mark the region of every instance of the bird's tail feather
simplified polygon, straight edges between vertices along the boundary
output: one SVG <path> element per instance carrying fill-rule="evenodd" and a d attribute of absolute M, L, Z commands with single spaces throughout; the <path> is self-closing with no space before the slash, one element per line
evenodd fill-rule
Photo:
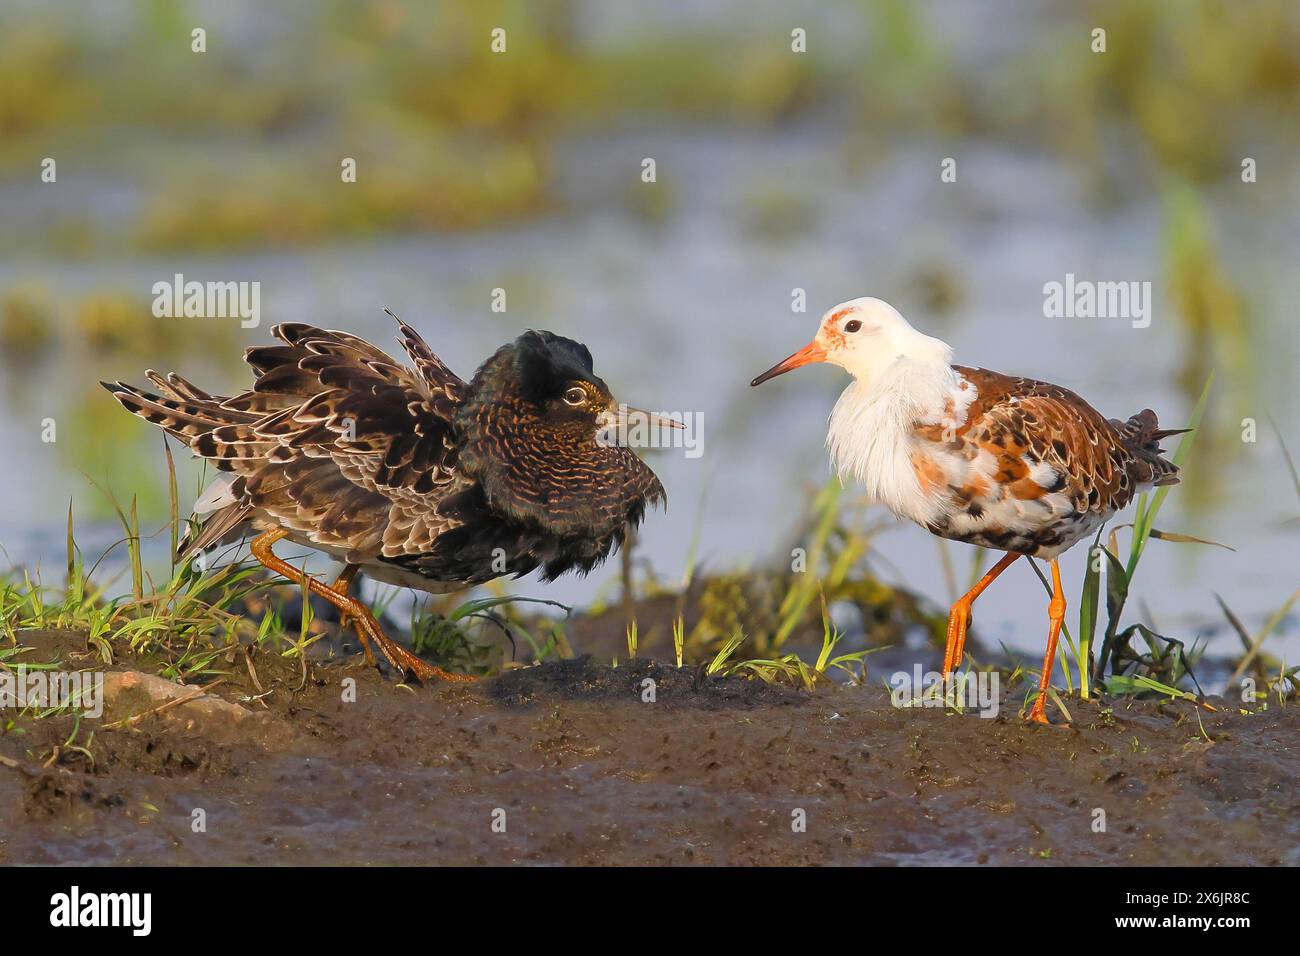
<path fill-rule="evenodd" d="M 235 463 L 213 452 L 213 433 L 223 428 L 244 429 L 259 415 L 223 406 L 224 399 L 203 391 L 174 373 L 163 376 L 150 369 L 145 375 L 159 389 L 156 394 L 123 382 L 101 383 L 128 411 L 156 425 L 203 457 L 210 459 L 225 472 L 236 470 Z M 235 532 L 252 514 L 243 494 L 243 477 L 221 474 L 195 505 L 196 513 L 178 540 L 176 560 L 183 560 L 216 544 Z"/>
<path fill-rule="evenodd" d="M 252 509 L 247 503 L 237 503 L 222 508 L 207 515 L 197 514 L 192 518 L 178 541 L 175 559 L 179 563 L 214 546 L 235 535 L 252 515 Z"/>
<path fill-rule="evenodd" d="M 1135 457 L 1132 469 L 1134 479 L 1138 485 L 1150 484 L 1157 487 L 1179 483 L 1179 467 L 1165 457 L 1160 445 L 1162 439 L 1191 431 L 1191 429 L 1161 429 L 1155 412 L 1150 409 L 1145 409 L 1121 423 L 1114 422 L 1123 443 Z"/>

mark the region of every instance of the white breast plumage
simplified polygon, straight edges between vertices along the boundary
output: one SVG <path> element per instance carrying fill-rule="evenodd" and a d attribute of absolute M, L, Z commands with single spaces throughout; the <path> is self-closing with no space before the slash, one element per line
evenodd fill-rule
<path fill-rule="evenodd" d="M 947 505 L 942 497 L 926 494 L 911 462 L 919 440 L 915 430 L 917 422 L 932 423 L 955 430 L 963 425 L 970 398 L 960 387 L 960 376 L 946 364 L 940 369 L 901 358 L 879 379 L 869 384 L 855 380 L 841 395 L 830 415 L 827 442 L 834 465 L 842 477 L 851 477 L 864 486 L 869 496 L 901 517 L 927 526 L 943 515 Z"/>

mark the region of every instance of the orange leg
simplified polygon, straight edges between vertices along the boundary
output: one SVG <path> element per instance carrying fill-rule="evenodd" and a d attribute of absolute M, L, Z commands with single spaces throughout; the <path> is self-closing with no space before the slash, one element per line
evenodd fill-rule
<path fill-rule="evenodd" d="M 368 643 L 372 639 L 392 666 L 402 674 L 411 673 L 421 680 L 436 677 L 449 681 L 460 682 L 473 681 L 474 677 L 450 673 L 426 662 L 404 650 L 387 636 L 368 608 L 358 600 L 340 594 L 276 556 L 273 551 L 273 544 L 289 533 L 283 529 L 274 529 L 258 536 L 250 545 L 253 556 L 268 569 L 300 583 L 351 616 L 368 662 L 375 662 Z"/>
<path fill-rule="evenodd" d="M 976 598 L 1005 570 L 1021 556 L 1019 553 L 1007 553 L 964 595 L 951 607 L 947 629 L 947 640 L 942 675 L 945 679 L 955 668 L 960 666 L 964 655 L 964 646 L 970 618 L 970 610 Z"/>
<path fill-rule="evenodd" d="M 329 588 L 342 596 L 346 597 L 352 582 L 359 569 L 359 565 L 347 564 Z M 349 613 L 341 610 L 339 621 L 340 630 L 346 628 L 349 622 Z M 368 645 L 363 642 L 363 650 L 370 665 L 375 667 L 375 661 Z"/>
<path fill-rule="evenodd" d="M 1054 663 L 1057 641 L 1064 618 L 1066 606 L 1057 558 L 1051 560 L 1053 592 L 1049 605 L 1049 635 L 1039 683 L 1039 693 L 1031 709 L 1028 719 L 1043 724 L 1050 724 L 1045 714 L 1047 695 Z"/>

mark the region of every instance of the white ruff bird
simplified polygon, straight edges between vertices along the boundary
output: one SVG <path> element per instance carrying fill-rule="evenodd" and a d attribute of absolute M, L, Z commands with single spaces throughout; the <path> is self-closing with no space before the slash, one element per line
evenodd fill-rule
<path fill-rule="evenodd" d="M 1147 487 L 1178 483 L 1178 468 L 1162 456 L 1159 441 L 1182 430 L 1159 430 L 1156 414 L 1146 409 L 1124 422 L 1106 419 L 1075 393 L 1053 384 L 951 364 L 952 348 L 916 330 L 892 306 L 876 298 L 858 298 L 825 313 L 814 341 L 750 382 L 754 386 L 806 364 L 824 361 L 841 367 L 854 376 L 830 414 L 827 444 L 838 472 L 862 482 L 872 499 L 939 536 L 1006 552 L 987 574 L 950 608 L 943 672 L 945 677 L 962 662 L 972 603 L 1000 573 L 1025 554 L 1050 561 L 1053 581 L 1047 647 L 1031 719 L 1047 724 L 1044 707 L 1065 605 L 1057 556 L 1097 529 Z"/>

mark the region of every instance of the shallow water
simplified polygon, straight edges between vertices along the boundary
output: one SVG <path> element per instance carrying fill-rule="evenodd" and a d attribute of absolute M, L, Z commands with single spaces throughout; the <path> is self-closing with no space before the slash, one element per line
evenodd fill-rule
<path fill-rule="evenodd" d="M 599 372 L 629 405 L 703 415 L 703 456 L 651 451 L 649 459 L 669 491 L 670 511 L 649 516 L 637 554 L 668 582 L 681 574 L 696 526 L 706 570 L 782 560 L 812 490 L 827 478 L 824 421 L 846 378 L 831 367 L 807 369 L 751 391 L 747 380 L 808 340 L 822 310 L 853 296 L 875 293 L 894 302 L 920 327 L 951 342 L 960 362 L 1047 379 L 1075 389 L 1113 418 L 1151 406 L 1170 427 L 1183 423 L 1195 398 L 1178 385 L 1186 349 L 1173 305 L 1162 288 L 1160 209 L 1154 198 L 1129 197 L 1098 214 L 1078 179 L 1045 156 L 971 143 L 963 154 L 959 184 L 939 185 L 936 170 L 941 144 L 895 144 L 872 162 L 859 162 L 855 145 L 824 122 L 751 134 L 656 128 L 569 144 L 560 158 L 565 213 L 499 232 L 229 256 L 180 255 L 92 262 L 12 259 L 0 266 L 0 286 L 34 280 L 69 296 L 104 287 L 132 289 L 146 302 L 151 284 L 178 271 L 193 279 L 255 278 L 262 282 L 262 328 L 233 331 L 236 343 L 265 343 L 274 322 L 303 321 L 343 328 L 392 344 L 385 305 L 416 326 L 451 367 L 466 377 L 496 346 L 527 328 L 548 328 L 589 344 Z M 1297 338 L 1287 303 L 1296 301 L 1296 196 L 1274 196 L 1270 210 L 1243 210 L 1231 195 L 1210 194 L 1216 217 L 1227 225 L 1251 215 L 1250 240 L 1224 243 L 1232 276 L 1249 287 L 1251 345 L 1258 364 L 1249 380 L 1221 376 L 1215 394 L 1219 457 L 1195 456 L 1192 465 L 1215 478 L 1201 502 L 1175 489 L 1157 525 L 1232 544 L 1237 552 L 1154 541 L 1142 563 L 1128 619 L 1143 610 L 1162 632 L 1229 652 L 1237 646 L 1213 598 L 1220 593 L 1253 630 L 1295 588 L 1299 504 L 1266 415 L 1276 418 L 1293 450 L 1300 450 L 1285 378 L 1294 372 Z M 234 321 L 154 318 L 144 311 L 130 332 L 139 356 L 54 357 L 41 369 L 6 369 L 0 435 L 10 465 L 0 473 L 0 539 L 13 562 L 61 567 L 65 502 L 95 495 L 61 449 L 40 442 L 40 418 L 83 414 L 71 398 L 99 377 L 140 380 L 143 365 L 165 365 L 147 346 L 161 322 Z M 1125 320 L 1044 319 L 1042 286 L 1069 273 L 1103 279 L 1153 279 L 1157 295 L 1151 327 L 1136 330 Z M 1045 596 L 1030 570 L 1021 564 L 979 602 L 978 625 L 986 640 L 1036 655 L 1045 625 Z M 948 597 L 935 540 L 919 529 L 901 525 L 880 535 L 874 565 L 880 574 L 943 603 Z M 612 565 L 583 580 L 517 584 L 513 591 L 581 604 L 617 586 Z M 637 188 L 666 190 L 669 213 L 649 219 L 618 198 Z M 1233 416 L 1244 406 L 1259 419 L 1258 443 L 1242 445 Z M 1078 548 L 1064 559 L 1068 594 L 1077 594 L 1085 554 Z M 194 375 L 204 387 L 235 387 L 243 378 L 233 369 Z M 659 183 L 645 187 L 634 178 L 644 154 L 658 158 Z M 1270 649 L 1300 658 L 1300 630 L 1291 625 Z M 104 523 L 80 532 L 88 553 L 117 535 Z M 163 466 L 155 432 L 139 424 L 140 451 Z M 949 309 L 927 307 L 936 274 L 955 300 Z M 950 545 L 959 581 L 969 573 L 971 548 Z M 807 289 L 808 314 L 791 314 L 791 289 Z M 488 309 L 494 287 L 508 291 L 505 315 Z M 133 490 L 113 481 L 120 498 Z"/>

